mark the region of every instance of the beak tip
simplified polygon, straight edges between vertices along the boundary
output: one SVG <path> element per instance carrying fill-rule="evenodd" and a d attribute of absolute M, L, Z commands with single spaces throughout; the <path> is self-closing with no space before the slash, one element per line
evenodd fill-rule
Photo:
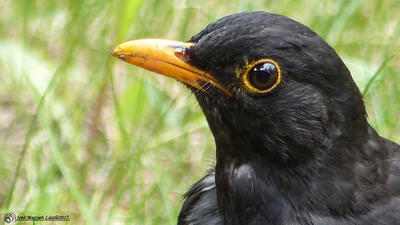
<path fill-rule="evenodd" d="M 125 54 L 121 52 L 121 49 L 118 45 L 117 47 L 111 50 L 110 49 L 110 54 L 113 56 L 125 61 L 126 61 L 126 54 Z"/>
<path fill-rule="evenodd" d="M 111 51 L 110 49 L 110 53 L 112 56 L 116 56 L 116 54 L 113 48 Z"/>

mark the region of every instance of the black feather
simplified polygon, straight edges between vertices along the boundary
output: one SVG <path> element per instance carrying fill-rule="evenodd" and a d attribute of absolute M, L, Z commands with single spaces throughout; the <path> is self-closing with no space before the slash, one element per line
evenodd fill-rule
<path fill-rule="evenodd" d="M 367 122 L 365 109 L 361 94 L 344 63 L 332 48 L 314 32 L 300 23 L 279 15 L 263 12 L 246 12 L 225 17 L 211 24 L 190 40 L 196 44 L 184 52 L 191 64 L 213 75 L 222 86 L 233 93 L 231 97 L 216 89 L 211 92 L 194 93 L 206 117 L 215 139 L 217 162 L 215 170 L 194 185 L 186 195 L 186 199 L 179 217 L 179 225 L 217 224 L 238 225 L 400 225 L 400 146 L 379 136 Z M 274 59 L 280 66 L 283 79 L 277 88 L 270 93 L 259 95 L 247 92 L 237 74 L 250 62 L 265 58 Z"/>

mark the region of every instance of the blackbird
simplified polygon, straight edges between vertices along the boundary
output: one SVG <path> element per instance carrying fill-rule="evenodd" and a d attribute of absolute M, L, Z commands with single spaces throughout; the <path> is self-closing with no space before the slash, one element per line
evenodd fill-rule
<path fill-rule="evenodd" d="M 216 148 L 216 168 L 195 184 L 185 195 L 185 200 L 178 219 L 178 225 L 351 225 L 400 225 L 400 146 L 378 135 L 368 123 L 362 97 L 348 69 L 334 50 L 317 34 L 302 24 L 281 15 L 258 11 L 238 13 L 217 20 L 187 42 L 182 42 L 153 39 L 134 40 L 120 44 L 112 51 L 113 55 L 127 62 L 181 81 L 193 92 L 206 118 L 215 140 Z"/>

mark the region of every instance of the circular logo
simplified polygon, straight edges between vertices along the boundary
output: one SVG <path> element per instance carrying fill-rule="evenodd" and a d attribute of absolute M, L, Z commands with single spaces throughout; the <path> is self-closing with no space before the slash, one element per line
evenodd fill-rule
<path fill-rule="evenodd" d="M 9 224 L 10 223 L 12 223 L 16 221 L 16 215 L 13 213 L 9 213 L 5 215 L 4 220 L 5 222 Z"/>

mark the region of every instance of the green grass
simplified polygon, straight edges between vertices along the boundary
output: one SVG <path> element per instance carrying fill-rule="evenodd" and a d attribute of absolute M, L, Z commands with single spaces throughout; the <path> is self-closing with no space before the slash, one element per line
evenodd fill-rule
<path fill-rule="evenodd" d="M 309 26 L 329 42 L 344 59 L 365 97 L 370 122 L 382 136 L 400 142 L 400 8 L 399 0 L 330 0 L 326 1 L 310 0 L 251 1 L 235 0 L 212 1 L 188 0 L 140 0 L 122 1 L 114 0 L 62 1 L 2 0 L 0 4 L 0 207 L 0 213 L 12 212 L 37 215 L 56 214 L 70 214 L 72 224 L 175 224 L 182 200 L 181 195 L 212 166 L 215 160 L 213 140 L 204 118 L 195 100 L 185 88 L 173 80 L 158 76 L 121 62 L 111 57 L 109 51 L 120 42 L 136 38 L 151 37 L 186 40 L 216 19 L 235 12 L 251 10 L 264 10 L 289 16 Z M 45 222 L 36 224 L 53 224 Z"/>

